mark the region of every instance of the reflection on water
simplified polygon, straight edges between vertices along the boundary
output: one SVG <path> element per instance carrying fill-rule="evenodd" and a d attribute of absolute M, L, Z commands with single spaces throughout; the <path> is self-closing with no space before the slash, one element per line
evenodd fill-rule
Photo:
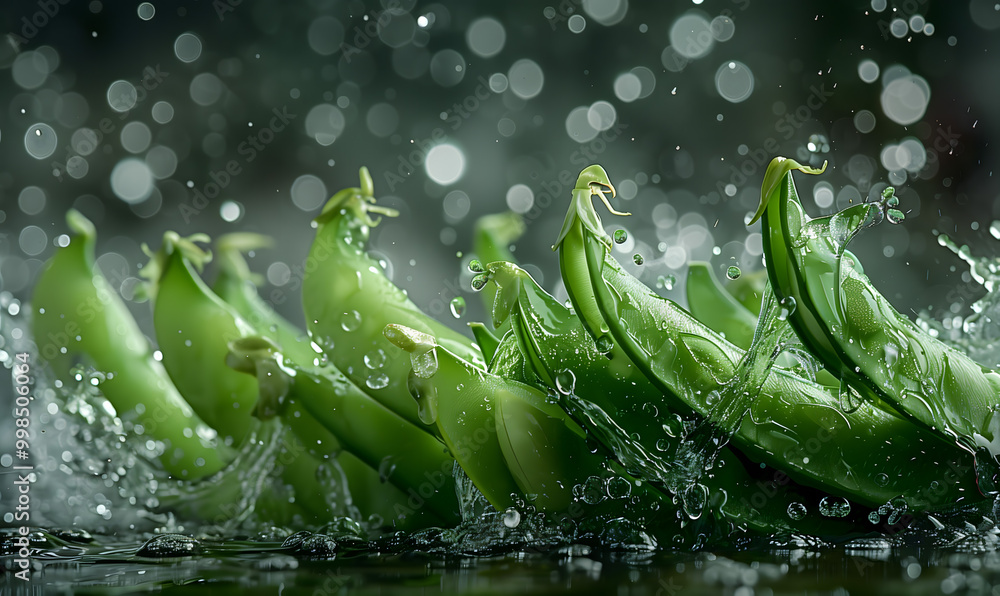
<path fill-rule="evenodd" d="M 1000 585 L 1000 553 L 980 550 L 960 540 L 950 547 L 925 548 L 905 537 L 856 539 L 836 545 L 800 539 L 764 545 L 748 551 L 682 553 L 607 549 L 580 543 L 542 548 L 502 547 L 479 554 L 442 549 L 439 535 L 396 536 L 369 543 L 345 536 L 299 533 L 283 538 L 282 532 L 231 540 L 207 539 L 183 543 L 175 549 L 151 550 L 148 543 L 111 537 L 36 531 L 32 536 L 33 568 L 31 587 L 51 593 L 100 594 L 168 593 L 253 594 L 376 594 L 515 593 L 531 594 L 578 593 L 665 596 L 696 593 L 760 594 L 795 594 L 819 588 L 825 593 L 868 593 L 877 581 L 880 593 L 955 593 L 990 594 L 993 585 Z M 8 532 L 1 543 L 5 566 L 9 563 L 12 537 Z"/>

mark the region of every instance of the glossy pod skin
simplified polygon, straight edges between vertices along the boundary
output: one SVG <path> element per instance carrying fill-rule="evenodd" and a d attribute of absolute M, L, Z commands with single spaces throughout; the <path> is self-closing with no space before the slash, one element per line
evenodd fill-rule
<path fill-rule="evenodd" d="M 342 375 L 329 364 L 324 362 L 306 333 L 276 312 L 257 292 L 255 277 L 243 256 L 243 252 L 271 246 L 271 238 L 257 234 L 235 233 L 219 237 L 215 243 L 218 272 L 212 291 L 231 306 L 263 336 L 275 343 L 285 358 L 291 360 L 297 366 L 317 374 Z M 422 523 L 420 516 L 411 516 L 405 521 L 414 523 L 400 524 L 396 514 L 396 503 L 404 506 L 409 496 L 379 476 L 377 464 L 373 467 L 361 460 L 350 451 L 343 450 L 337 438 L 297 401 L 295 392 L 285 398 L 281 415 L 287 420 L 294 420 L 294 432 L 311 455 L 321 459 L 336 458 L 347 481 L 354 504 L 365 518 L 375 514 L 399 527 L 416 528 L 415 523 Z"/>
<path fill-rule="evenodd" d="M 207 287 L 196 270 L 203 266 L 212 256 L 194 243 L 209 240 L 201 234 L 184 239 L 173 232 L 166 232 L 160 250 L 151 256 L 151 260 L 144 270 L 154 304 L 153 318 L 158 344 L 163 355 L 163 364 L 181 393 L 196 412 L 231 446 L 241 443 L 252 423 L 257 394 L 256 385 L 253 380 L 225 367 L 228 342 L 243 336 L 255 334 L 255 329 Z"/>
<path fill-rule="evenodd" d="M 280 413 L 286 403 L 299 403 L 322 425 L 339 438 L 342 447 L 379 473 L 384 480 L 399 489 L 404 498 L 398 500 L 391 519 L 412 526 L 422 526 L 437 523 L 454 524 L 460 520 L 452 473 L 454 461 L 437 439 L 392 412 L 355 386 L 335 368 L 303 368 L 283 357 L 274 343 L 264 337 L 247 337 L 231 342 L 229 363 L 234 369 L 260 380 L 261 400 L 270 402 L 265 408 Z"/>
<path fill-rule="evenodd" d="M 161 364 L 154 359 L 148 341 L 139 329 L 125 305 L 104 277 L 94 269 L 94 253 L 96 234 L 92 223 L 76 210 L 67 212 L 67 221 L 74 234 L 68 246 L 59 249 L 46 266 L 34 290 L 33 305 L 35 312 L 33 327 L 41 358 L 48 363 L 55 377 L 72 385 L 71 369 L 78 361 L 88 363 L 109 376 L 98 386 L 123 420 L 144 427 L 143 436 L 165 443 L 166 449 L 158 459 L 168 473 L 179 478 L 194 480 L 219 472 L 232 457 L 231 453 L 212 439 L 215 434 L 194 412 L 174 386 Z"/>
<path fill-rule="evenodd" d="M 433 335 L 463 359 L 483 365 L 482 353 L 472 340 L 450 329 L 426 315 L 397 287 L 384 275 L 378 262 L 366 254 L 370 227 L 378 223 L 371 214 L 394 215 L 393 211 L 374 205 L 372 181 L 367 169 L 361 168 L 361 187 L 342 190 L 333 196 L 316 219 L 318 229 L 306 264 L 302 290 L 304 311 L 310 336 L 325 352 L 333 364 L 378 401 L 405 419 L 431 433 L 436 433 L 435 427 L 421 422 L 406 385 L 410 361 L 383 337 L 382 332 L 387 324 L 401 324 Z"/>
<path fill-rule="evenodd" d="M 669 499 L 647 483 L 639 483 L 587 444 L 585 432 L 555 403 L 550 403 L 539 390 L 510 379 L 498 377 L 462 360 L 424 333 L 398 325 L 388 325 L 384 333 L 394 344 L 409 354 L 413 368 L 408 382 L 418 402 L 423 419 L 438 425 L 441 437 L 464 471 L 493 507 L 500 511 L 524 502 L 543 512 L 564 520 L 579 521 L 591 516 L 617 517 L 666 523 L 672 519 L 664 516 L 673 511 Z M 607 487 L 623 488 L 620 494 L 610 495 Z M 513 354 L 502 348 L 497 355 Z"/>
<path fill-rule="evenodd" d="M 257 335 L 257 329 L 206 285 L 196 270 L 212 257 L 194 243 L 209 240 L 201 235 L 183 238 L 172 232 L 164 234 L 163 245 L 146 268 L 154 299 L 154 324 L 166 369 L 189 404 L 231 444 L 243 444 L 257 418 L 265 420 L 275 417 L 277 412 L 266 409 L 271 400 L 257 398 L 261 389 L 274 390 L 266 375 L 256 380 L 227 366 L 230 341 Z M 316 518 L 327 514 L 329 510 L 315 472 L 322 463 L 309 452 L 324 456 L 336 450 L 337 440 L 313 418 L 293 409 L 285 419 L 291 435 L 282 437 L 286 445 L 287 454 L 281 477 L 282 481 L 294 489 L 296 502 L 308 506 Z"/>
<path fill-rule="evenodd" d="M 733 445 L 752 459 L 786 472 L 793 480 L 874 507 L 902 494 L 911 510 L 931 510 L 981 498 L 974 484 L 969 481 L 970 462 L 961 451 L 936 436 L 867 403 L 847 415 L 840 410 L 838 399 L 818 385 L 774 367 L 731 438 Z M 614 361 L 620 349 L 663 393 L 660 410 L 709 416 L 713 409 L 707 400 L 733 375 L 743 352 L 695 320 L 686 310 L 655 294 L 621 268 L 610 253 L 611 244 L 591 203 L 592 183 L 601 188 L 611 187 L 604 172 L 595 165 L 582 173 L 557 247 L 568 292 L 579 316 L 596 342 L 612 346 L 608 352 Z"/>
<path fill-rule="evenodd" d="M 899 202 L 888 191 L 879 202 L 860 204 L 828 217 L 810 219 L 804 214 L 790 172 L 821 173 L 787 158 L 774 158 L 765 174 L 761 202 L 754 219 L 761 218 L 767 269 L 777 297 L 794 299 L 797 306 L 789 319 L 800 339 L 833 371 L 839 371 L 862 395 L 955 442 L 971 452 L 982 451 L 989 459 L 1000 457 L 1000 418 L 995 415 L 1000 402 L 1000 374 L 976 363 L 963 353 L 931 337 L 899 312 L 871 285 L 857 258 L 846 250 L 847 244 L 862 228 L 872 226 L 887 217 L 899 222 L 904 214 L 893 208 Z M 996 491 L 992 477 L 983 489 Z"/>
<path fill-rule="evenodd" d="M 661 477 L 673 473 L 669 468 L 651 472 L 645 467 L 657 465 L 649 454 L 672 454 L 680 440 L 682 421 L 668 412 L 660 412 L 654 403 L 660 399 L 660 392 L 637 367 L 630 366 L 625 374 L 613 372 L 612 361 L 599 352 L 576 316 L 537 285 L 527 272 L 510 263 L 499 262 L 487 265 L 492 282 L 501 288 L 495 295 L 512 297 L 509 303 L 495 305 L 494 316 L 509 319 L 513 337 L 535 372 L 561 399 L 564 408 L 613 453 L 645 454 L 645 457 L 622 461 L 626 468 L 648 477 Z M 767 499 L 751 498 L 760 488 L 757 482 L 783 476 L 772 469 L 749 468 L 730 448 L 724 448 L 711 471 L 702 478 L 714 515 L 736 528 L 749 529 L 764 533 L 795 532 L 817 535 L 841 535 L 854 531 L 859 511 L 853 519 L 825 518 L 817 514 L 815 505 L 824 495 L 786 481 L 771 488 Z M 680 494 L 685 516 L 702 515 L 705 503 L 692 502 L 697 493 Z M 615 449 L 614 442 L 624 440 L 606 429 L 609 425 L 626 429 L 635 442 L 629 450 Z M 803 504 L 810 514 L 793 520 L 787 512 Z M 668 425 L 673 435 L 662 431 Z"/>

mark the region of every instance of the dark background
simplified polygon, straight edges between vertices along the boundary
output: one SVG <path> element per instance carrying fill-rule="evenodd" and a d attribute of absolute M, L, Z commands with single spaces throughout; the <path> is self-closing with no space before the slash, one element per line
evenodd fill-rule
<path fill-rule="evenodd" d="M 605 224 L 630 230 L 620 257 L 652 287 L 661 275 L 683 276 L 687 259 L 711 259 L 718 272 L 735 263 L 747 271 L 762 267 L 742 220 L 755 208 L 765 163 L 775 152 L 832 167 L 824 176 L 797 179 L 809 213 L 828 213 L 889 183 L 890 173 L 879 158 L 884 148 L 912 138 L 924 147 L 926 165 L 893 180 L 909 218 L 899 226 L 882 225 L 852 244 L 873 281 L 903 313 L 928 309 L 936 318 L 966 313 L 978 292 L 958 260 L 935 242 L 935 231 L 946 232 L 984 256 L 998 253 L 989 225 L 1000 216 L 995 170 L 1000 88 L 1000 13 L 986 0 L 892 2 L 879 13 L 870 2 L 806 3 L 753 0 L 536 2 L 302 1 L 239 0 L 155 1 L 153 17 L 145 21 L 138 1 L 20 0 L 3 3 L 0 31 L 11 32 L 0 50 L 0 287 L 26 301 L 38 272 L 66 230 L 64 212 L 74 205 L 98 223 L 100 267 L 131 299 L 144 258 L 139 244 L 158 245 L 163 232 L 261 231 L 277 238 L 278 248 L 256 252 L 251 265 L 270 280 L 261 290 L 290 319 L 302 320 L 294 276 L 313 238 L 309 223 L 322 206 L 321 198 L 356 183 L 359 166 L 371 168 L 377 196 L 403 213 L 374 230 L 372 248 L 388 259 L 393 278 L 424 309 L 456 326 L 482 316 L 465 271 L 475 217 L 506 209 L 509 188 L 524 184 L 535 196 L 527 233 L 515 252 L 552 292 L 561 293 L 551 246 L 562 222 L 569 187 L 559 185 L 560 173 L 573 179 L 592 154 L 622 191 L 618 206 L 634 213 L 628 220 L 604 215 Z M 879 100 L 888 74 L 898 64 L 926 81 L 931 94 L 924 115 L 907 127 L 888 118 Z M 671 57 L 671 26 L 688 14 L 729 18 L 735 29 L 728 41 L 712 41 L 706 54 L 684 64 Z M 148 199 L 129 205 L 111 187 L 112 170 L 125 158 L 154 161 L 171 152 L 176 156 L 176 170 L 156 181 Z M 566 130 L 571 111 L 600 101 L 613 105 L 618 127 L 583 145 Z M 463 175 L 452 184 L 438 184 L 425 172 L 421 148 L 440 141 L 458 147 L 466 160 Z M 525 100 L 511 89 L 491 91 L 482 82 L 528 59 L 545 75 L 540 94 Z M 716 87 L 716 71 L 735 59 L 753 72 L 754 91 L 740 104 L 725 100 Z M 471 48 L 466 31 L 482 16 L 500 22 L 507 37 L 500 53 L 485 58 Z M 160 73 L 123 114 L 109 105 L 108 88 L 119 79 L 140 86 L 147 69 Z M 104 120 L 111 130 L 70 176 L 66 158 L 76 153 L 71 137 L 80 127 L 99 131 Z M 38 160 L 27 152 L 24 135 L 38 122 L 51 126 L 58 139 L 54 154 Z M 649 70 L 643 97 L 627 103 L 615 95 L 615 79 L 639 66 Z M 296 116 L 249 160 L 242 143 L 268 126 L 275 110 Z M 344 120 L 334 142 L 309 135 L 308 114 L 321 103 L 318 113 Z M 124 149 L 121 132 L 139 121 L 149 129 L 154 156 Z M 193 62 L 180 61 L 175 41 L 184 33 L 195 34 L 203 49 Z M 918 16 L 934 30 L 892 35 L 892 19 Z M 812 200 L 814 184 L 827 182 L 840 199 L 822 209 Z M 184 210 L 214 181 L 226 186 L 195 213 Z M 459 293 L 471 304 L 462 320 L 451 318 L 446 304 Z M 874 60 L 881 74 L 873 83 L 860 79 L 859 63 Z M 174 117 L 163 125 L 152 117 L 156 102 L 169 102 Z M 874 129 L 859 133 L 854 116 L 865 109 L 875 116 Z M 386 25 L 368 36 L 365 15 Z M 148 330 L 148 307 L 137 303 L 134 310 Z M 236 210 L 234 222 L 222 217 L 226 202 Z M 630 264 L 633 252 L 644 256 L 641 268 Z M 662 294 L 682 297 L 679 284 Z M 239 173 L 222 174 L 234 160 Z"/>

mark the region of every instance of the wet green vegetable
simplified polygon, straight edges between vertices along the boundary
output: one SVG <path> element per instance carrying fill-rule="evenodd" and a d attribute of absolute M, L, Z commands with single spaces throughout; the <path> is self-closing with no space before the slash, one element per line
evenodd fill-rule
<path fill-rule="evenodd" d="M 596 195 L 609 207 L 615 190 L 600 165 L 581 171 L 556 245 L 562 278 L 572 306 L 559 303 L 515 263 L 509 247 L 525 226 L 512 214 L 483 218 L 476 227 L 472 287 L 482 291 L 491 324 L 471 323 L 471 339 L 426 316 L 387 275 L 387 268 L 366 252 L 370 229 L 395 211 L 375 204 L 371 176 L 362 168 L 360 185 L 334 194 L 319 216 L 302 283 L 307 332 L 280 316 L 261 298 L 242 252 L 263 247 L 265 238 L 245 233 L 224 237 L 218 246 L 220 273 L 211 291 L 199 274 L 211 255 L 197 244 L 208 238 L 168 233 L 146 269 L 163 368 L 107 282 L 93 272 L 93 227 L 73 211 L 69 219 L 78 235 L 52 259 L 36 289 L 36 337 L 54 373 L 67 380 L 79 360 L 100 369 L 101 389 L 126 420 L 168 446 L 159 461 L 176 479 L 158 495 L 166 507 L 226 528 L 249 517 L 316 526 L 343 514 L 369 517 L 371 529 L 460 525 L 483 500 L 498 511 L 508 529 L 534 513 L 587 535 L 622 524 L 693 549 L 709 538 L 742 545 L 748 532 L 769 535 L 807 534 L 838 538 L 874 530 L 894 532 L 906 512 L 976 511 L 997 488 L 992 456 L 1000 452 L 1000 418 L 994 417 L 1000 375 L 924 334 L 877 294 L 845 245 L 863 227 L 903 218 L 893 195 L 814 221 L 803 216 L 789 173 L 800 164 L 776 160 L 766 175 L 761 209 L 769 291 L 761 274 L 728 267 L 725 289 L 706 264 L 691 264 L 686 285 L 690 312 L 653 292 L 618 264 L 610 248 L 629 239 L 623 228 L 608 236 L 592 202 Z M 465 311 L 464 296 L 451 301 L 455 317 Z M 158 426 L 150 411 L 173 413 Z M 221 512 L 227 501 L 239 510 L 235 517 Z M 637 266 L 652 257 L 635 253 Z"/>
<path fill-rule="evenodd" d="M 611 244 L 591 203 L 591 196 L 611 187 L 605 172 L 597 165 L 582 172 L 557 245 L 563 278 L 576 311 L 599 351 L 615 358 L 631 359 L 662 392 L 661 408 L 686 416 L 694 414 L 711 419 L 709 448 L 731 438 L 735 446 L 755 460 L 775 466 L 799 482 L 870 505 L 880 505 L 902 494 L 912 509 L 931 509 L 981 497 L 970 477 L 971 466 L 962 453 L 936 435 L 914 427 L 906 421 L 866 403 L 848 415 L 840 410 L 838 398 L 826 392 L 822 387 L 777 368 L 764 378 L 757 395 L 745 395 L 739 386 L 735 395 L 723 395 L 745 354 L 670 301 L 660 297 L 622 269 L 610 254 Z M 966 471 L 957 482 L 941 482 L 940 468 Z M 934 465 L 915 465 L 932 457 Z"/>
<path fill-rule="evenodd" d="M 830 370 L 839 372 L 862 395 L 951 440 L 988 461 L 1000 457 L 1000 418 L 995 415 L 1000 402 L 1000 374 L 976 363 L 964 354 L 930 336 L 899 312 L 872 286 L 856 256 L 847 251 L 847 244 L 862 230 L 886 219 L 897 222 L 904 218 L 890 187 L 883 194 L 880 201 L 856 205 L 829 217 L 809 218 L 804 214 L 790 173 L 795 170 L 816 174 L 823 172 L 784 158 L 775 158 L 767 170 L 762 189 L 762 199 L 754 219 L 762 218 L 762 230 L 768 273 L 777 296 L 798 305 L 788 318 L 802 341 Z M 985 490 L 996 491 L 995 466 L 980 482 Z"/>
<path fill-rule="evenodd" d="M 775 486 L 767 500 L 746 498 L 756 492 L 759 478 L 775 477 L 775 470 L 757 470 L 752 475 L 736 453 L 726 447 L 699 487 L 689 487 L 668 468 L 648 470 L 661 462 L 655 454 L 673 453 L 683 439 L 685 423 L 679 416 L 659 409 L 660 391 L 626 358 L 609 359 L 598 351 L 576 316 L 538 286 L 527 273 L 511 263 L 495 262 L 487 266 L 491 280 L 498 289 L 495 295 L 508 298 L 493 308 L 494 320 L 509 320 L 513 340 L 534 372 L 558 398 L 561 405 L 612 453 L 622 455 L 621 464 L 634 474 L 658 482 L 666 494 L 678 494 L 681 515 L 688 519 L 698 519 L 708 511 L 735 527 L 750 528 L 764 532 L 793 531 L 819 534 L 843 532 L 849 527 L 840 520 L 823 519 L 815 506 L 822 496 L 789 482 Z M 812 513 L 790 518 L 787 511 L 799 507 Z M 627 429 L 627 435 L 613 432 L 614 428 Z"/>
<path fill-rule="evenodd" d="M 104 375 L 99 387 L 119 416 L 139 434 L 164 443 L 164 450 L 158 458 L 166 471 L 179 478 L 194 479 L 217 473 L 233 455 L 214 441 L 215 434 L 182 398 L 161 364 L 153 358 L 152 349 L 114 288 L 94 267 L 96 234 L 93 224 L 77 211 L 69 210 L 66 220 L 74 234 L 68 246 L 61 248 L 49 261 L 34 290 L 33 303 L 36 312 L 33 327 L 41 358 L 48 363 L 55 378 L 66 384 L 76 384 L 72 369 L 76 363 L 86 363 Z"/>
<path fill-rule="evenodd" d="M 358 392 L 326 359 L 325 355 L 311 341 L 307 333 L 277 313 L 271 305 L 260 297 L 257 290 L 257 276 L 252 274 L 242 253 L 272 245 L 271 238 L 257 234 L 234 233 L 217 238 L 216 247 L 219 270 L 213 288 L 216 294 L 232 307 L 263 336 L 274 342 L 286 361 L 290 359 L 295 365 L 329 381 L 329 386 L 348 393 Z M 292 421 L 293 430 L 305 449 L 313 456 L 325 460 L 335 457 L 350 488 L 351 499 L 365 520 L 374 514 L 397 527 L 415 528 L 430 525 L 437 519 L 419 515 L 399 516 L 397 511 L 410 507 L 405 503 L 410 497 L 378 472 L 382 459 L 363 461 L 351 450 L 344 450 L 329 425 L 323 426 L 320 416 L 313 416 L 299 400 L 297 391 L 288 391 L 281 405 L 281 417 Z M 391 453 L 385 452 L 382 457 L 391 457 Z"/>
<path fill-rule="evenodd" d="M 374 204 L 372 180 L 366 168 L 361 168 L 361 187 L 343 189 L 329 200 L 316 220 L 318 228 L 306 265 L 303 283 L 303 305 L 308 329 L 313 341 L 323 349 L 333 364 L 357 385 L 366 388 L 374 398 L 405 419 L 434 433 L 435 427 L 420 420 L 406 385 L 409 362 L 381 333 L 388 324 L 400 324 L 434 335 L 440 342 L 462 358 L 478 365 L 484 365 L 482 355 L 476 343 L 427 316 L 397 287 L 387 278 L 380 264 L 366 253 L 370 228 L 378 223 L 377 215 L 394 216 L 395 211 Z"/>
<path fill-rule="evenodd" d="M 343 448 L 378 472 L 380 479 L 398 488 L 404 495 L 395 495 L 382 491 L 381 499 L 393 499 L 391 520 L 413 527 L 433 523 L 456 523 L 459 518 L 453 480 L 451 474 L 454 462 L 437 440 L 418 427 L 395 414 L 355 386 L 334 367 L 303 368 L 284 357 L 274 343 L 263 337 L 246 337 L 231 342 L 230 366 L 259 380 L 261 400 L 268 401 L 267 409 L 282 413 L 286 403 L 300 403 L 313 418 L 338 437 Z"/>

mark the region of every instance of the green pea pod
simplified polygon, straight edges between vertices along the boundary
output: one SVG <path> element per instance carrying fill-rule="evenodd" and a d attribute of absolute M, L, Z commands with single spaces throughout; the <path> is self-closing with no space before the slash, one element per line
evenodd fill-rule
<path fill-rule="evenodd" d="M 656 511 L 669 505 L 669 500 L 646 484 L 639 483 L 619 470 L 609 469 L 607 460 L 594 452 L 586 440 L 586 434 L 557 404 L 547 402 L 545 394 L 528 386 L 490 374 L 462 360 L 424 333 L 398 325 L 388 325 L 384 333 L 389 340 L 410 354 L 412 366 L 410 386 L 419 403 L 422 417 L 438 425 L 444 442 L 473 483 L 495 508 L 502 511 L 520 500 L 528 501 L 539 511 L 561 515 L 585 515 L 626 516 L 634 519 L 657 515 Z M 612 485 L 622 486 L 621 494 L 606 489 Z"/>
<path fill-rule="evenodd" d="M 607 358 L 596 349 L 577 317 L 553 297 L 540 288 L 526 272 L 509 263 L 492 263 L 486 267 L 494 284 L 502 288 L 517 287 L 516 300 L 496 309 L 509 315 L 512 332 L 537 374 L 563 398 L 564 407 L 612 452 L 628 454 L 673 453 L 681 439 L 684 421 L 668 412 L 660 412 L 655 403 L 660 400 L 660 392 L 639 369 L 625 358 Z M 815 505 L 823 495 L 791 483 L 775 487 L 766 500 L 747 498 L 759 490 L 756 484 L 761 477 L 781 477 L 772 469 L 749 472 L 737 454 L 725 448 L 712 470 L 703 480 L 704 489 L 684 490 L 675 485 L 667 488 L 680 493 L 681 506 L 688 517 L 700 517 L 710 502 L 728 504 L 713 512 L 733 524 L 767 533 L 790 531 L 814 534 L 834 534 L 851 530 L 848 520 L 819 517 Z M 644 467 L 656 464 L 656 458 L 647 456 L 623 461 L 624 466 L 641 474 Z M 632 449 L 615 449 L 614 444 L 621 440 L 635 441 Z M 609 431 L 609 427 L 625 429 L 628 439 Z M 652 474 L 661 477 L 671 474 L 671 470 L 662 470 L 663 474 Z"/>
<path fill-rule="evenodd" d="M 153 322 L 164 365 L 171 378 L 194 410 L 230 444 L 240 444 L 251 425 L 257 394 L 256 384 L 253 380 L 226 367 L 227 343 L 241 337 L 255 334 L 255 329 L 209 289 L 194 268 L 201 269 L 212 256 L 194 243 L 208 241 L 207 236 L 199 235 L 183 238 L 172 231 L 164 234 L 162 246 L 144 270 L 154 301 Z"/>
<path fill-rule="evenodd" d="M 971 453 L 983 452 L 993 459 L 1000 457 L 1000 417 L 995 415 L 1000 405 L 1000 374 L 975 362 L 963 353 L 931 337 L 899 312 L 871 285 L 857 258 L 846 250 L 847 243 L 864 228 L 874 225 L 887 218 L 898 223 L 903 217 L 889 187 L 880 201 L 856 205 L 829 217 L 810 219 L 804 213 L 791 176 L 793 169 L 815 174 L 822 172 L 783 158 L 774 158 L 765 174 L 761 202 L 754 219 L 761 218 L 768 273 L 777 296 L 797 305 L 788 319 L 804 344 L 832 370 L 839 371 L 848 382 L 866 396 L 917 423 L 956 442 Z M 996 491 L 995 478 L 981 479 L 983 490 Z"/>
<path fill-rule="evenodd" d="M 149 343 L 136 324 L 125 305 L 104 277 L 94 270 L 94 252 L 96 233 L 92 223 L 76 210 L 67 212 L 67 221 L 74 234 L 69 245 L 58 250 L 46 266 L 34 290 L 33 303 L 36 314 L 33 321 L 33 329 L 41 358 L 50 365 L 55 377 L 67 383 L 73 383 L 71 369 L 77 361 L 84 360 L 107 375 L 99 387 L 124 422 L 143 426 L 145 436 L 164 443 L 166 448 L 158 458 L 166 471 L 175 476 L 191 480 L 219 472 L 232 457 L 231 453 L 210 439 L 216 434 L 203 423 L 177 391 L 161 364 L 153 358 Z"/>
<path fill-rule="evenodd" d="M 257 399 L 268 392 L 281 393 L 280 376 L 270 378 L 275 371 L 260 369 L 256 380 L 227 366 L 229 343 L 243 337 L 255 336 L 258 330 L 209 288 L 195 270 L 211 257 L 196 245 L 195 241 L 208 241 L 203 235 L 181 238 L 173 232 L 166 232 L 161 250 L 152 256 L 147 274 L 155 291 L 154 322 L 165 367 L 188 402 L 212 426 L 231 442 L 243 442 L 256 417 L 265 420 L 277 415 L 272 399 Z M 285 411 L 284 421 L 307 448 L 292 455 L 298 458 L 311 458 L 310 452 L 324 458 L 337 449 L 337 439 L 326 429 L 294 403 Z M 297 475 L 293 466 L 286 466 L 281 479 L 307 502 L 310 495 L 322 494 L 324 489 L 314 475 Z"/>
<path fill-rule="evenodd" d="M 453 524 L 460 520 L 452 473 L 454 460 L 448 455 L 438 440 L 391 411 L 359 389 L 335 368 L 302 368 L 284 357 L 270 340 L 262 337 L 246 337 L 231 342 L 229 364 L 235 370 L 260 379 L 261 401 L 270 402 L 268 408 L 280 412 L 286 403 L 299 403 L 326 428 L 339 439 L 343 448 L 380 473 L 380 477 L 404 492 L 404 498 L 398 498 L 393 520 L 413 523 L 412 516 L 422 524 L 438 522 Z"/>
<path fill-rule="evenodd" d="M 767 377 L 746 416 L 740 417 L 731 442 L 752 459 L 782 470 L 797 482 L 849 498 L 866 505 L 879 505 L 901 494 L 912 509 L 933 509 L 980 497 L 967 475 L 971 467 L 962 453 L 933 434 L 914 427 L 902 419 L 864 403 L 850 415 L 840 411 L 838 399 L 815 384 L 775 367 Z M 662 393 L 661 409 L 687 415 L 711 416 L 721 387 L 732 378 L 744 353 L 696 321 L 689 313 L 669 300 L 659 297 L 620 267 L 611 254 L 611 241 L 605 233 L 591 202 L 592 184 L 611 188 L 601 167 L 591 165 L 581 176 L 557 247 L 567 289 L 578 315 L 600 350 L 613 358 L 628 357 Z M 952 481 L 941 483 L 941 468 L 963 471 Z M 915 468 L 913 460 L 919 456 L 935 459 Z"/>
<path fill-rule="evenodd" d="M 285 355 L 300 366 L 308 368 L 320 366 L 320 354 L 313 346 L 306 333 L 280 315 L 258 295 L 253 275 L 242 255 L 243 251 L 266 247 L 271 239 L 257 234 L 237 233 L 220 237 L 216 242 L 219 270 L 213 289 L 214 293 L 227 304 L 254 329 L 254 333 L 266 337 L 277 344 Z M 324 457 L 340 451 L 336 437 L 305 413 L 298 404 L 289 404 L 285 410 L 287 419 L 295 419 L 295 431 L 313 455 Z"/>
<path fill-rule="evenodd" d="M 690 262 L 686 283 L 686 293 L 689 310 L 701 323 L 723 336 L 726 340 L 743 349 L 748 348 L 752 341 L 758 318 L 721 287 L 709 264 L 704 262 Z"/>
<path fill-rule="evenodd" d="M 421 422 L 406 384 L 409 363 L 381 334 L 387 324 L 397 323 L 432 334 L 462 358 L 480 365 L 483 361 L 481 352 L 472 340 L 450 329 L 421 312 L 411 300 L 385 276 L 378 262 L 368 256 L 365 251 L 370 228 L 378 223 L 371 214 L 395 215 L 394 211 L 374 205 L 372 181 L 366 168 L 361 168 L 361 187 L 342 190 L 333 196 L 316 219 L 317 231 L 305 268 L 303 284 L 303 305 L 308 329 L 312 338 L 324 351 L 334 365 L 392 411 L 433 434 L 435 426 Z"/>
<path fill-rule="evenodd" d="M 216 244 L 219 272 L 213 287 L 216 294 L 231 306 L 263 336 L 276 343 L 286 358 L 290 358 L 298 366 L 315 372 L 332 367 L 323 363 L 307 334 L 279 314 L 259 296 L 256 288 L 257 278 L 250 271 L 242 252 L 270 246 L 270 238 L 258 234 L 234 233 L 217 238 Z M 375 514 L 386 520 L 395 520 L 394 506 L 400 503 L 403 508 L 409 496 L 390 484 L 382 481 L 377 469 L 367 465 L 349 451 L 343 451 L 336 437 L 307 411 L 302 404 L 292 398 L 283 407 L 283 418 L 295 421 L 295 433 L 313 456 L 324 458 L 335 456 L 349 485 L 351 498 L 365 518 Z M 302 467 L 310 464 L 297 461 L 293 464 Z M 420 518 L 414 517 L 408 521 L 418 523 Z M 405 527 L 423 527 L 410 524 Z"/>

